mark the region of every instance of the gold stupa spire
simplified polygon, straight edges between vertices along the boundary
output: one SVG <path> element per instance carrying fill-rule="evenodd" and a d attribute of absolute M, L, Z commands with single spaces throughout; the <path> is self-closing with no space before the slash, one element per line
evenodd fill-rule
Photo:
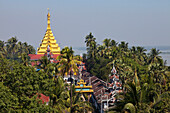
<path fill-rule="evenodd" d="M 39 48 L 38 49 L 37 55 L 38 54 L 45 54 L 47 52 L 47 48 L 49 47 L 51 52 L 54 54 L 60 54 L 60 48 L 56 42 L 55 37 L 53 35 L 50 25 L 50 16 L 49 9 L 48 7 L 47 22 L 47 29 L 44 37 L 41 43 Z"/>
<path fill-rule="evenodd" d="M 49 8 L 48 8 L 47 21 L 47 29 L 51 29 L 50 24 L 50 17 Z"/>

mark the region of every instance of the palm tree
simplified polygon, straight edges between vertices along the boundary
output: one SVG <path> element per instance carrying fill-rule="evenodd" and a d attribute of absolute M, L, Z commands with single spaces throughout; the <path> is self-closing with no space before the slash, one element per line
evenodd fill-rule
<path fill-rule="evenodd" d="M 107 38 L 103 40 L 103 45 L 108 49 L 111 44 L 111 39 L 107 39 Z"/>
<path fill-rule="evenodd" d="M 67 85 L 69 84 L 65 84 L 63 78 L 60 76 L 58 76 L 58 78 L 54 80 L 55 86 L 54 84 L 52 92 L 50 92 L 50 97 L 51 101 L 50 104 L 53 108 L 54 112 L 82 112 L 90 110 L 92 111 L 92 107 L 91 107 L 90 103 L 82 101 L 81 96 L 81 94 L 79 93 L 75 93 L 75 88 L 73 84 L 72 91 L 72 106 L 70 106 L 71 104 L 71 100 L 70 102 L 71 96 L 71 89 L 69 92 Z"/>
<path fill-rule="evenodd" d="M 161 66 L 161 64 L 157 63 L 152 63 L 148 65 L 148 74 L 151 75 L 149 76 L 153 78 L 153 82 L 156 83 L 165 84 L 166 80 L 167 77 L 168 79 L 167 73 L 166 75 L 167 67 Z"/>
<path fill-rule="evenodd" d="M 85 37 L 86 38 L 85 42 L 87 47 L 92 45 L 91 42 L 93 42 L 97 39 L 95 38 L 94 37 L 90 31 L 90 34 Z"/>
<path fill-rule="evenodd" d="M 137 51 L 135 46 L 131 46 L 133 47 L 130 49 L 132 56 L 130 56 L 134 59 L 136 59 L 136 57 Z"/>
<path fill-rule="evenodd" d="M 99 57 L 103 57 L 105 52 L 105 49 L 103 45 L 99 45 L 97 48 L 97 54 L 98 52 L 97 56 Z"/>
<path fill-rule="evenodd" d="M 111 39 L 107 39 L 107 38 L 103 40 L 104 52 L 104 57 L 107 58 L 110 56 L 111 52 L 111 47 L 110 49 L 111 45 Z"/>
<path fill-rule="evenodd" d="M 87 51 L 89 55 L 88 57 L 91 58 L 95 58 L 96 54 L 96 47 L 97 49 L 96 40 L 95 42 L 96 38 L 95 39 L 91 32 L 90 31 L 90 34 L 85 37 L 87 39 L 85 41 L 87 48 L 88 46 Z"/>
<path fill-rule="evenodd" d="M 64 111 L 65 107 L 66 109 L 65 101 L 68 96 L 66 95 L 68 95 L 68 91 L 67 86 L 64 82 L 63 78 L 60 76 L 59 76 L 55 79 L 53 79 L 54 84 L 55 83 L 52 88 L 52 92 L 50 92 L 50 104 L 54 109 L 54 113 L 56 109 L 58 111 L 56 112 L 60 112 Z"/>
<path fill-rule="evenodd" d="M 127 51 L 128 49 L 128 43 L 125 43 L 123 40 L 119 45 L 119 49 L 120 47 L 123 51 Z"/>
<path fill-rule="evenodd" d="M 20 57 L 21 57 L 21 62 L 24 64 L 22 65 L 28 66 L 29 62 L 29 57 L 26 53 L 22 53 Z"/>
<path fill-rule="evenodd" d="M 62 49 L 61 54 L 63 54 L 57 57 L 59 58 L 57 58 L 59 61 L 59 69 L 62 75 L 64 76 L 65 73 L 70 74 L 70 78 L 73 78 L 71 77 L 72 75 L 73 70 L 74 72 L 78 72 L 78 68 L 76 64 L 81 62 L 78 61 L 78 59 L 77 61 L 73 55 L 74 51 L 73 52 L 72 47 L 68 48 L 70 47 L 66 47 Z M 71 80 L 70 87 L 71 92 L 70 97 L 70 109 L 72 109 L 72 82 Z"/>
<path fill-rule="evenodd" d="M 152 48 L 149 54 L 149 59 L 148 63 L 153 63 L 157 62 L 161 64 L 162 66 L 163 64 L 162 60 L 160 55 L 159 57 L 160 52 L 161 53 L 158 49 L 157 51 L 156 48 Z"/>
<path fill-rule="evenodd" d="M 159 94 L 158 93 L 156 90 L 156 85 L 152 82 L 148 83 L 144 83 L 140 84 L 140 80 L 136 78 L 138 76 L 135 76 L 134 78 L 134 82 L 129 82 L 125 83 L 124 88 L 124 93 L 119 93 L 121 94 L 117 95 L 117 99 L 120 100 L 116 103 L 117 107 L 114 109 L 119 111 L 128 109 L 129 111 L 133 111 L 145 113 L 151 112 L 153 110 L 158 110 L 162 108 L 157 108 L 157 107 L 162 101 L 164 95 L 168 93 L 168 92 L 163 93 Z M 135 80 L 136 79 L 136 82 Z"/>
<path fill-rule="evenodd" d="M 142 47 L 138 46 L 137 49 L 137 53 L 139 61 L 139 64 L 144 64 L 146 61 L 146 54 L 145 51 L 147 50 L 143 48 L 145 47 Z"/>
<path fill-rule="evenodd" d="M 4 58 L 8 56 L 8 54 L 5 44 L 5 42 L 0 40 L 0 56 Z"/>
<path fill-rule="evenodd" d="M 114 40 L 111 40 L 110 46 L 112 46 L 116 47 L 118 43 Z"/>
<path fill-rule="evenodd" d="M 15 54 L 17 50 L 17 41 L 18 41 L 16 37 L 13 37 L 9 39 L 8 40 L 6 43 L 6 47 L 9 54 L 9 58 L 11 59 L 12 57 L 14 59 L 16 57 Z"/>
<path fill-rule="evenodd" d="M 136 61 L 137 62 L 139 62 L 137 63 L 143 65 L 145 63 L 146 57 L 146 52 L 145 54 L 146 49 L 142 48 L 144 47 L 136 46 L 138 47 L 132 46 L 131 50 L 130 48 L 131 54 L 130 52 L 130 57 Z"/>
<path fill-rule="evenodd" d="M 81 113 L 87 111 L 91 111 L 94 109 L 92 108 L 90 103 L 86 101 L 85 102 L 83 97 L 82 99 L 82 95 L 84 94 L 79 93 L 75 93 L 75 88 L 73 84 L 72 91 L 73 89 L 72 100 L 72 108 L 70 107 L 70 103 L 71 104 L 69 100 L 70 100 L 71 96 L 70 93 L 66 93 L 68 94 L 64 96 L 68 98 L 66 99 L 65 100 L 65 106 L 66 106 L 65 110 L 69 112 L 75 112 L 73 113 L 77 112 Z"/>
<path fill-rule="evenodd" d="M 50 60 L 45 56 L 42 56 L 44 57 L 40 57 L 42 58 L 38 60 L 39 64 L 38 66 L 37 64 L 37 68 L 39 68 L 45 71 L 46 73 L 47 71 L 47 65 L 50 64 Z"/>
<path fill-rule="evenodd" d="M 41 69 L 43 71 L 51 78 L 56 78 L 56 74 L 58 74 L 58 68 L 55 66 L 58 64 L 54 63 L 52 63 L 49 61 L 51 60 L 46 57 L 48 56 L 42 56 L 44 57 L 40 57 L 42 58 L 37 61 L 39 62 L 36 62 L 37 66 L 36 67 L 37 69 Z"/>
<path fill-rule="evenodd" d="M 0 56 L 2 57 L 6 57 L 8 59 L 12 59 L 20 61 L 22 60 L 20 59 L 23 53 L 26 53 L 26 55 L 30 54 L 34 54 L 35 52 L 35 48 L 34 50 L 33 46 L 29 45 L 25 42 L 23 43 L 19 41 L 19 43 L 16 37 L 13 37 L 9 39 L 7 40 L 9 41 L 5 42 L 0 40 Z"/>

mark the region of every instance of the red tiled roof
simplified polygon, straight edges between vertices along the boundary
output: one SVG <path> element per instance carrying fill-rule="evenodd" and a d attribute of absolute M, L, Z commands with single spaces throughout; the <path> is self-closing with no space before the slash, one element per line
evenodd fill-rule
<path fill-rule="evenodd" d="M 111 92 L 106 88 L 110 88 L 110 87 L 112 88 L 114 84 L 118 87 L 121 87 L 121 83 L 116 81 L 115 82 L 113 81 L 112 83 L 108 83 L 100 79 L 95 76 L 92 75 L 88 72 L 82 72 L 83 76 L 82 78 L 86 81 L 87 84 L 89 84 L 89 81 L 92 86 L 94 92 L 93 93 L 97 101 L 97 103 L 101 103 L 101 94 L 102 96 L 102 101 L 106 101 L 108 96 L 108 99 L 110 99 L 112 100 L 108 102 L 113 102 L 115 101 L 115 97 L 114 97 L 116 93 L 119 93 L 123 91 L 121 90 L 111 91 Z M 113 78 L 117 80 L 118 79 L 119 81 L 119 76 L 115 74 L 114 74 L 108 78 L 112 79 L 113 79 Z"/>
<path fill-rule="evenodd" d="M 57 57 L 61 55 L 62 54 L 54 54 L 53 57 L 54 58 L 56 59 Z"/>
<path fill-rule="evenodd" d="M 29 54 L 30 58 L 30 60 L 37 60 L 41 58 L 41 57 L 45 55 L 43 54 Z"/>
<path fill-rule="evenodd" d="M 41 94 L 36 94 L 38 95 L 37 98 L 42 100 L 43 105 L 44 103 L 45 101 L 46 103 L 50 101 L 50 100 L 49 96 L 45 96 L 44 94 L 40 93 Z"/>
<path fill-rule="evenodd" d="M 30 57 L 36 54 L 29 54 Z"/>
<path fill-rule="evenodd" d="M 36 60 L 41 59 L 42 56 L 44 56 L 44 54 L 29 54 L 30 58 L 30 60 Z M 60 54 L 54 54 L 53 57 L 54 58 L 56 59 Z"/>
<path fill-rule="evenodd" d="M 91 85 L 95 88 L 98 88 L 96 87 L 102 83 L 99 81 L 96 83 Z"/>
<path fill-rule="evenodd" d="M 99 86 L 99 87 L 94 88 L 94 94 L 95 96 L 97 92 L 101 91 L 104 87 L 103 86 Z"/>

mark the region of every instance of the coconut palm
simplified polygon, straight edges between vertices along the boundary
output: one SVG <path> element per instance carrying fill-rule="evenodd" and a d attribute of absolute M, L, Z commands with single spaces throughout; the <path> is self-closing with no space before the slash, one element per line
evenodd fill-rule
<path fill-rule="evenodd" d="M 6 43 L 6 47 L 9 54 L 9 58 L 14 58 L 14 60 L 16 56 L 15 55 L 15 54 L 17 50 L 17 41 L 18 41 L 16 37 L 13 37 L 9 39 L 8 40 Z"/>
<path fill-rule="evenodd" d="M 99 45 L 97 48 L 97 50 L 98 56 L 103 57 L 105 53 L 105 49 L 103 45 Z"/>
<path fill-rule="evenodd" d="M 6 50 L 5 42 L 0 40 L 0 55 L 3 59 L 4 58 L 8 56 L 7 48 Z"/>
<path fill-rule="evenodd" d="M 54 83 L 52 87 L 51 91 L 49 95 L 50 95 L 50 107 L 51 105 L 54 109 L 54 112 L 60 112 L 64 111 L 64 110 L 66 106 L 65 105 L 65 98 L 66 98 L 68 97 L 64 95 L 68 95 L 68 91 L 67 86 L 64 82 L 63 78 L 60 76 L 59 76 L 55 79 L 53 79 L 53 83 Z M 58 111 L 55 111 L 56 110 Z"/>
<path fill-rule="evenodd" d="M 158 110 L 162 108 L 157 108 L 157 106 L 161 103 L 163 99 L 162 97 L 169 92 L 165 93 L 158 94 L 156 90 L 156 85 L 152 82 L 148 83 L 140 84 L 140 80 L 139 80 L 136 75 L 134 78 L 134 82 L 129 82 L 125 83 L 124 88 L 124 93 L 119 93 L 121 94 L 117 95 L 117 99 L 119 99 L 120 100 L 116 103 L 117 107 L 114 109 L 119 111 L 124 110 L 126 111 L 128 108 L 128 111 L 134 111 L 142 113 L 148 113 L 153 111 L 154 110 Z"/>
<path fill-rule="evenodd" d="M 136 61 L 137 57 L 137 51 L 135 46 L 132 46 L 131 50 L 130 48 L 131 54 L 132 59 L 135 59 Z"/>
<path fill-rule="evenodd" d="M 27 65 L 31 62 L 29 62 L 29 57 L 26 53 L 22 53 L 20 57 L 21 57 L 21 61 L 25 66 L 29 66 Z"/>
<path fill-rule="evenodd" d="M 13 59 L 18 61 L 22 61 L 21 57 L 24 52 L 26 55 L 31 54 L 35 54 L 35 48 L 34 50 L 33 46 L 29 45 L 25 42 L 23 43 L 19 41 L 19 43 L 16 37 L 13 37 L 7 40 L 7 42 L 1 41 L 0 42 L 0 56 L 3 57 L 7 58 L 8 59 Z"/>
<path fill-rule="evenodd" d="M 110 46 L 111 46 L 114 47 L 112 46 L 116 47 L 118 43 L 114 40 L 111 40 Z"/>
<path fill-rule="evenodd" d="M 123 41 L 117 46 L 120 46 L 118 47 L 122 49 L 120 50 L 127 51 L 128 49 L 128 43 L 127 43 Z"/>
<path fill-rule="evenodd" d="M 61 75 L 62 75 L 67 74 L 65 73 L 70 74 L 70 78 L 72 78 L 71 75 L 72 77 L 72 72 L 78 72 L 78 68 L 76 64 L 81 62 L 77 60 L 76 60 L 73 54 L 74 52 L 72 49 L 72 47 L 68 48 L 70 47 L 66 47 L 62 49 L 61 54 L 57 59 L 59 60 L 59 69 L 61 73 Z M 70 96 L 70 109 L 72 109 L 72 83 L 71 81 L 70 86 L 71 93 Z"/>
<path fill-rule="evenodd" d="M 54 63 L 52 63 L 49 61 L 51 60 L 46 57 L 48 56 L 42 56 L 44 57 L 40 57 L 42 58 L 37 61 L 39 62 L 36 62 L 37 66 L 36 64 L 36 68 L 42 70 L 40 71 L 44 71 L 50 78 L 56 78 L 56 74 L 58 74 L 58 68 L 55 66 L 58 64 Z"/>
<path fill-rule="evenodd" d="M 107 39 L 107 38 L 103 40 L 103 45 L 108 49 L 111 44 L 111 39 Z"/>
<path fill-rule="evenodd" d="M 163 64 L 163 62 L 160 55 L 159 57 L 160 52 L 161 53 L 158 49 L 157 51 L 156 48 L 152 48 L 149 54 L 148 53 L 149 56 L 148 63 L 156 63 L 157 62 L 161 64 L 162 66 Z"/>
<path fill-rule="evenodd" d="M 144 49 L 144 47 L 137 46 L 136 48 L 137 50 L 136 49 L 137 55 L 138 63 L 142 65 L 146 64 L 147 60 L 146 62 L 146 52 L 145 54 L 146 49 Z"/>
<path fill-rule="evenodd" d="M 40 57 L 42 58 L 38 60 L 39 64 L 38 63 L 37 68 L 39 68 L 45 71 L 46 73 L 47 69 L 47 65 L 50 64 L 50 60 L 45 56 L 42 56 L 44 57 Z"/>
<path fill-rule="evenodd" d="M 153 78 L 153 82 L 156 83 L 166 84 L 164 83 L 168 80 L 165 79 L 168 78 L 167 73 L 166 75 L 167 67 L 161 66 L 161 64 L 159 63 L 152 63 L 148 65 L 148 70 L 149 76 Z"/>
<path fill-rule="evenodd" d="M 95 58 L 96 56 L 96 47 L 97 49 L 96 40 L 95 42 L 96 38 L 95 39 L 91 32 L 90 31 L 90 34 L 85 37 L 86 40 L 85 41 L 87 47 L 87 51 L 89 55 L 88 57 L 91 58 Z"/>
<path fill-rule="evenodd" d="M 68 94 L 64 96 L 68 98 L 66 99 L 65 100 L 65 107 L 66 105 L 65 110 L 68 112 L 74 112 L 75 113 L 76 112 L 81 113 L 89 111 L 93 111 L 93 108 L 92 108 L 90 103 L 86 101 L 85 102 L 83 97 L 82 99 L 82 94 L 78 93 L 75 93 L 74 85 L 73 84 L 72 91 L 73 89 L 72 100 L 72 109 L 70 106 L 71 102 L 70 104 L 70 100 L 71 96 L 70 93 L 66 93 Z"/>

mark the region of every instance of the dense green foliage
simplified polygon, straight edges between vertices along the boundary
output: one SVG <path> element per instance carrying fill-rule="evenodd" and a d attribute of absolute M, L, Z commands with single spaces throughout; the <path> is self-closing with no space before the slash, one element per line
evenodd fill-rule
<path fill-rule="evenodd" d="M 59 76 L 56 78 L 51 76 L 48 72 L 49 69 L 45 70 L 43 69 L 38 72 L 36 72 L 34 68 L 29 66 L 25 66 L 15 61 L 11 61 L 4 58 L 0 58 L 0 66 L 1 64 L 0 71 L 0 98 L 1 96 L 0 103 L 0 111 L 5 113 L 6 112 L 59 112 L 66 111 L 70 112 L 70 94 L 69 86 L 65 83 L 64 82 L 63 78 Z M 89 104 L 90 103 L 83 102 L 80 97 L 82 95 L 74 93 L 74 87 L 73 85 L 72 92 L 72 112 L 76 112 L 74 111 L 80 112 L 88 109 L 92 109 Z M 42 93 L 45 95 L 50 97 L 50 100 L 49 105 L 46 105 L 41 102 L 41 100 L 37 99 L 37 95 L 38 93 Z M 48 64 L 46 68 L 50 68 L 51 64 Z"/>
<path fill-rule="evenodd" d="M 116 97 L 119 101 L 115 103 L 117 106 L 114 110 L 119 112 L 124 109 L 125 111 L 127 106 L 131 106 L 130 108 L 135 109 L 131 111 L 147 113 L 145 112 L 166 112 L 170 111 L 170 105 L 169 101 L 170 93 L 169 91 L 170 79 L 169 80 L 170 74 L 168 68 L 163 60 L 159 55 L 160 51 L 155 48 L 151 49 L 148 55 L 143 47 L 137 46 L 138 47 L 133 46 L 130 48 L 128 47 L 128 43 L 124 42 L 119 43 L 115 41 L 110 39 L 105 39 L 102 46 L 96 43 L 94 36 L 91 33 L 85 37 L 85 41 L 87 48 L 87 55 L 84 55 L 84 60 L 86 63 L 87 69 L 91 74 L 96 76 L 106 81 L 109 81 L 108 76 L 111 72 L 114 63 L 114 65 L 119 75 L 122 82 L 123 89 L 123 93 Z"/>
<path fill-rule="evenodd" d="M 23 62 L 27 60 L 28 60 L 28 54 L 35 54 L 36 51 L 35 50 L 33 46 L 27 44 L 27 42 L 22 43 L 22 42 L 19 41 L 19 43 L 16 37 L 13 37 L 9 39 L 8 38 L 7 42 L 1 41 L 0 39 L 0 57 L 9 59 L 13 60 L 17 60 L 21 62 Z"/>
<path fill-rule="evenodd" d="M 29 59 L 28 54 L 34 54 L 35 50 L 32 46 L 25 43 L 17 42 L 18 40 L 14 37 L 5 42 L 0 40 L 0 107 L 0 111 L 4 113 L 9 112 L 61 112 L 65 111 L 70 112 L 86 112 L 92 109 L 88 102 L 83 102 L 81 98 L 82 94 L 76 94 L 74 91 L 74 85 L 69 85 L 65 83 L 62 77 L 65 73 L 72 75 L 74 70 L 75 72 L 77 69 L 76 64 L 80 58 L 73 56 L 73 52 L 72 48 L 65 47 L 61 52 L 63 55 L 58 58 L 60 62 L 57 64 L 50 63 L 49 59 L 47 57 L 43 57 L 38 61 L 41 65 L 33 67 L 29 65 Z M 142 47 L 134 47 L 129 48 L 128 43 L 124 42 L 119 43 L 113 40 L 109 39 L 105 39 L 102 45 L 97 44 L 94 37 L 91 32 L 86 38 L 85 42 L 87 47 L 87 54 L 84 54 L 83 59 L 86 64 L 87 71 L 96 76 L 106 81 L 109 81 L 108 75 L 111 74 L 111 70 L 114 65 L 119 75 L 122 82 L 123 92 L 117 95 L 117 102 L 115 103 L 116 107 L 113 108 L 112 111 L 119 112 L 129 111 L 130 112 L 141 112 L 145 113 L 154 112 L 170 112 L 170 94 L 169 90 L 170 86 L 170 69 L 159 55 L 160 51 L 154 48 L 147 54 L 145 49 Z M 43 104 L 41 100 L 37 98 L 39 93 L 43 93 L 45 95 L 50 97 L 50 101 L 48 105 Z M 37 73 L 35 67 L 41 69 Z"/>
<path fill-rule="evenodd" d="M 0 98 L 1 96 L 0 108 L 2 112 L 10 112 L 31 111 L 36 111 L 38 112 L 42 110 L 48 111 L 50 109 L 37 101 L 39 100 L 36 100 L 36 93 L 41 93 L 43 90 L 48 88 L 52 84 L 49 84 L 51 80 L 47 78 L 49 77 L 42 72 L 36 73 L 34 68 L 32 67 L 22 65 L 15 61 L 10 61 L 4 58 L 1 58 L 0 61 L 0 65 L 1 65 L 0 69 L 1 91 Z"/>
<path fill-rule="evenodd" d="M 38 61 L 34 61 L 39 63 L 40 65 L 33 67 L 29 64 L 28 53 L 34 53 L 30 48 L 19 50 L 16 38 L 12 38 L 8 40 L 8 44 L 1 41 L 1 45 L 0 72 L 0 113 L 13 112 L 30 112 L 45 113 L 50 112 L 56 113 L 67 112 L 82 112 L 87 111 L 92 109 L 89 103 L 81 100 L 81 94 L 76 94 L 75 92 L 74 85 L 71 86 L 71 89 L 69 86 L 63 79 L 59 70 L 61 63 L 55 64 L 50 62 L 50 61 L 47 57 L 43 57 Z M 72 59 L 73 51 L 72 49 L 68 48 L 64 48 L 62 52 L 63 54 L 62 58 L 66 55 L 68 59 Z M 45 95 L 50 97 L 50 100 L 48 104 L 42 102 L 42 100 L 38 98 L 41 93 Z M 19 61 L 20 57 L 24 52 L 26 59 Z M 72 53 L 68 55 L 67 52 L 64 52 L 66 49 Z M 66 72 L 71 69 L 65 70 L 66 68 L 61 69 Z M 37 72 L 35 68 L 42 69 Z M 5 51 L 9 51 L 9 54 L 5 54 Z M 67 66 L 67 61 L 63 65 Z M 9 44 L 10 41 L 14 42 Z M 10 45 L 11 49 L 8 48 Z M 73 67 L 68 67 L 71 68 Z"/>

